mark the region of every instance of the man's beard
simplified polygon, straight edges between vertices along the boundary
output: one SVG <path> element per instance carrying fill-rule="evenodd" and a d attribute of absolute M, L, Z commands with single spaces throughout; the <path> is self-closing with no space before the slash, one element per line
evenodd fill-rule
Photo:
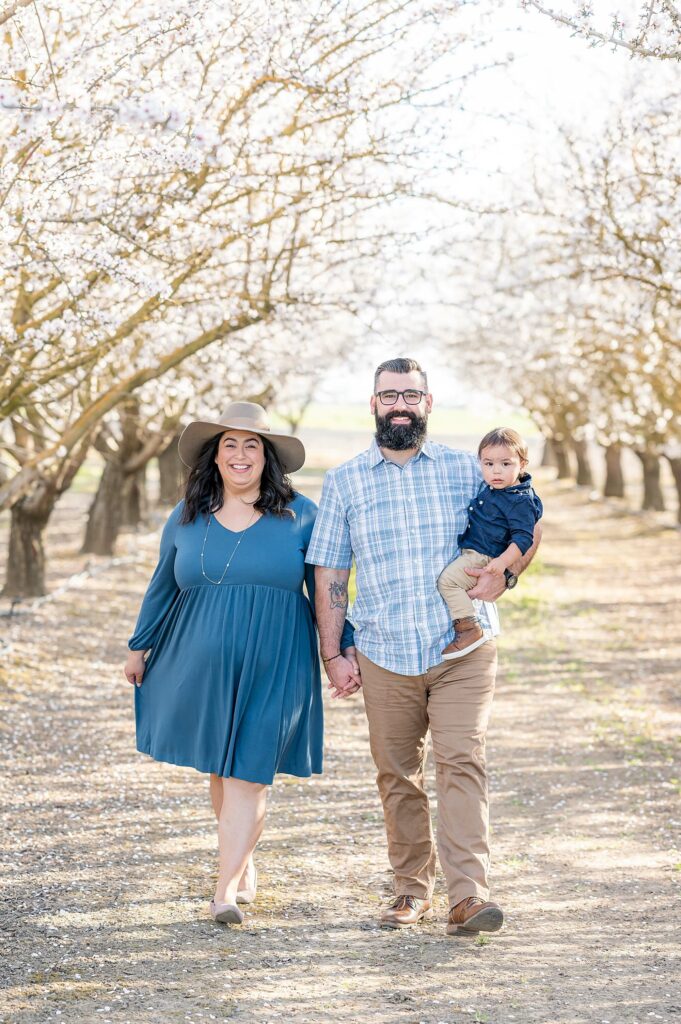
<path fill-rule="evenodd" d="M 389 413 L 384 417 L 375 412 L 376 430 L 375 438 L 379 447 L 394 451 L 402 451 L 420 448 L 425 440 L 427 432 L 427 417 L 421 417 L 408 410 Z M 394 425 L 391 420 L 397 417 L 403 418 L 408 416 L 411 423 Z"/>

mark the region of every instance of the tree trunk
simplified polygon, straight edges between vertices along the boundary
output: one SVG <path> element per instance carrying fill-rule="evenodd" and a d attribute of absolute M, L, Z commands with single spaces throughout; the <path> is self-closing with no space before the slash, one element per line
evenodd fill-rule
<path fill-rule="evenodd" d="M 681 457 L 674 457 L 666 456 L 666 457 L 671 469 L 677 493 L 677 522 L 681 525 Z"/>
<path fill-rule="evenodd" d="M 577 470 L 576 481 L 577 485 L 582 486 L 593 487 L 593 476 L 588 453 L 588 446 L 586 440 L 572 440 L 571 445 L 577 461 Z"/>
<path fill-rule="evenodd" d="M 107 456 L 98 488 L 89 510 L 86 530 L 81 552 L 102 555 L 113 555 L 117 538 L 122 527 L 137 527 L 146 517 L 148 505 L 146 495 L 146 464 L 133 472 L 126 472 L 124 463 L 117 457 Z"/>
<path fill-rule="evenodd" d="M 120 411 L 119 431 L 115 432 L 105 422 L 96 438 L 95 445 L 104 458 L 105 464 L 96 494 L 90 507 L 87 526 L 81 552 L 102 555 L 113 555 L 117 537 L 122 525 L 137 527 L 147 510 L 145 485 L 147 461 L 155 455 L 162 438 L 158 437 L 148 442 L 136 401 L 130 400 Z"/>
<path fill-rule="evenodd" d="M 542 456 L 540 463 L 541 467 L 556 467 L 556 458 L 550 438 L 545 438 L 544 441 Z"/>
<path fill-rule="evenodd" d="M 159 503 L 167 505 L 175 505 L 179 500 L 185 484 L 185 475 L 186 471 L 179 457 L 178 448 L 179 434 L 176 434 L 170 443 L 158 456 L 159 478 Z"/>
<path fill-rule="evenodd" d="M 556 459 L 557 471 L 557 479 L 565 479 L 572 477 L 572 471 L 570 461 L 570 455 L 568 446 L 564 440 L 560 440 L 552 439 L 552 448 Z"/>
<path fill-rule="evenodd" d="M 91 553 L 101 555 L 112 555 L 122 520 L 122 493 L 124 485 L 124 473 L 122 464 L 118 460 L 106 459 L 97 491 L 90 507 L 84 540 L 81 553 Z"/>
<path fill-rule="evenodd" d="M 59 496 L 59 490 L 49 483 L 41 482 L 37 490 L 24 497 L 11 508 L 11 519 L 6 580 L 1 596 L 12 598 L 22 598 L 43 596 L 47 593 L 45 578 L 45 555 L 43 541 L 43 533 Z"/>
<path fill-rule="evenodd" d="M 665 511 L 665 504 L 660 482 L 660 459 L 658 455 L 648 451 L 635 449 L 635 453 L 641 462 L 643 470 L 643 491 L 642 510 L 648 510 Z"/>
<path fill-rule="evenodd" d="M 121 526 L 137 528 L 146 518 L 148 506 L 146 490 L 146 463 L 142 468 L 135 472 L 125 474 L 122 494 Z"/>
<path fill-rule="evenodd" d="M 625 496 L 625 484 L 622 466 L 622 448 L 620 444 L 614 443 L 605 446 L 605 452 L 606 474 L 604 486 L 604 497 L 616 497 L 621 498 Z"/>

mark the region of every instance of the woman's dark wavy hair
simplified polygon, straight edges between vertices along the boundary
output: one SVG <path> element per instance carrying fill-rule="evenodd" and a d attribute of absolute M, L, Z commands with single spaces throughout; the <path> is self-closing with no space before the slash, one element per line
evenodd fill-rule
<path fill-rule="evenodd" d="M 204 443 L 187 480 L 184 498 L 184 508 L 180 522 L 184 524 L 193 523 L 198 516 L 216 512 L 222 507 L 224 500 L 223 483 L 215 459 L 222 434 L 218 434 Z M 260 495 L 253 507 L 263 513 L 269 513 L 280 516 L 292 516 L 293 512 L 287 506 L 294 498 L 295 492 L 288 477 L 284 472 L 275 449 L 269 440 L 259 434 L 263 443 L 265 460 L 260 486 Z"/>

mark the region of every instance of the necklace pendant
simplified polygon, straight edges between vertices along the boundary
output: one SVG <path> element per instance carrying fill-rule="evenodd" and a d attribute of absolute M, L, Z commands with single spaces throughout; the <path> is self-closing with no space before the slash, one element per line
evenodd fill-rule
<path fill-rule="evenodd" d="M 226 563 L 219 580 L 215 580 L 208 575 L 205 570 L 204 557 L 208 535 L 213 514 L 209 514 L 203 541 L 200 557 L 200 565 L 202 576 L 209 582 L 214 585 L 220 585 L 224 580 L 228 570 L 245 533 L 250 526 L 255 516 L 257 510 L 255 508 L 247 524 L 238 536 L 236 543 Z"/>

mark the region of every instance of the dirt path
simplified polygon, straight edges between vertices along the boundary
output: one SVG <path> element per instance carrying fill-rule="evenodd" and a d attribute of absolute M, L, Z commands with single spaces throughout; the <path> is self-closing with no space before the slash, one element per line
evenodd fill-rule
<path fill-rule="evenodd" d="M 502 667 L 488 746 L 492 790 L 494 894 L 508 914 L 501 934 L 477 941 L 445 938 L 445 887 L 437 887 L 437 919 L 413 932 L 382 932 L 376 926 L 376 913 L 391 884 L 361 702 L 327 705 L 327 774 L 311 782 L 281 779 L 274 788 L 266 833 L 259 850 L 260 896 L 242 929 L 219 929 L 205 917 L 214 865 L 214 831 L 204 779 L 189 770 L 157 765 L 134 752 L 131 694 L 120 673 L 122 650 L 155 555 L 156 537 L 138 538 L 143 562 L 116 566 L 27 615 L 0 624 L 13 647 L 0 658 L 1 747 L 7 767 L 3 796 L 3 948 L 1 1022 L 183 1022 L 367 1021 L 373 1024 L 546 1024 L 671 1022 L 681 1017 L 678 957 L 681 873 L 678 748 L 681 660 L 681 536 L 652 518 L 628 516 L 554 484 L 541 487 L 549 509 L 541 559 L 503 605 Z"/>

